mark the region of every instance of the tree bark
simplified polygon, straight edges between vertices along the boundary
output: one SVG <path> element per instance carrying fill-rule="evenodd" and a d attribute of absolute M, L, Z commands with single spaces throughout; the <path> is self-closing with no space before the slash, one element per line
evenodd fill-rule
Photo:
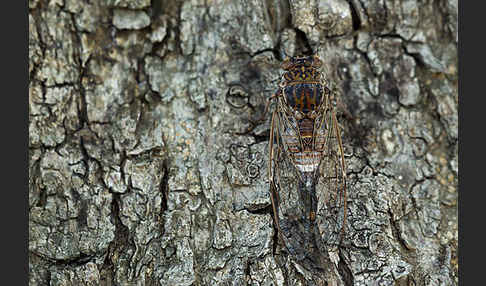
<path fill-rule="evenodd" d="M 226 0 L 135 0 L 29 0 L 29 277 L 31 285 L 458 285 L 458 224 L 457 220 L 458 140 L 457 0 L 422 1 L 366 0 L 289 1 L 267 0 L 230 1 Z M 284 251 L 273 224 L 267 173 L 270 113 L 262 123 L 253 124 L 263 113 L 266 100 L 275 92 L 282 72 L 278 67 L 286 56 L 316 53 L 323 61 L 323 73 L 339 95 L 337 108 L 347 167 L 348 189 L 347 195 L 348 217 L 344 239 L 337 249 L 320 251 L 324 267 L 317 270 Z"/>

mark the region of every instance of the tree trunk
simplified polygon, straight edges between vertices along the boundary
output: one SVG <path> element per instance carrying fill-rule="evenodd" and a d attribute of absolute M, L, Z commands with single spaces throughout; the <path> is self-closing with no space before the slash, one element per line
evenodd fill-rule
<path fill-rule="evenodd" d="M 457 0 L 422 1 L 366 0 L 289 1 L 267 0 L 230 1 L 226 0 L 133 0 L 29 0 L 29 276 L 31 285 L 458 285 L 457 249 L 458 141 Z M 279 67 L 285 56 L 317 54 L 324 63 L 322 71 L 338 93 L 337 108 L 347 167 L 347 225 L 340 247 L 319 252 L 324 266 L 318 269 L 286 252 L 276 233 L 270 200 L 268 174 L 268 144 L 271 114 L 267 113 L 264 122 L 255 122 L 263 113 L 266 100 L 276 91 L 282 72 Z"/>

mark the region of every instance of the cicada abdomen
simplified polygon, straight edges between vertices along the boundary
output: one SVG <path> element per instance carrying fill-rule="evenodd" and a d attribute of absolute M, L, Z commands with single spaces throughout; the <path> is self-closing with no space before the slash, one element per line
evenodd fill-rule
<path fill-rule="evenodd" d="M 331 92 L 323 80 L 319 68 L 323 64 L 317 56 L 295 57 L 287 59 L 281 65 L 285 71 L 279 88 L 276 93 L 277 107 L 273 113 L 270 137 L 270 165 L 269 172 L 271 187 L 271 195 L 275 221 L 280 235 L 289 251 L 302 258 L 315 248 L 314 233 L 321 237 L 335 239 L 336 230 L 344 228 L 345 214 L 345 197 L 346 187 L 344 159 L 338 126 L 329 98 Z M 316 228 L 316 217 L 318 221 L 317 225 L 323 225 L 328 229 Z"/>

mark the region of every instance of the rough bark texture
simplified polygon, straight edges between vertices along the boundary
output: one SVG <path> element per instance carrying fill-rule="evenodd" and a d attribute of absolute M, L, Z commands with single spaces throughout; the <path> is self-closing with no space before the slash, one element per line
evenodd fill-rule
<path fill-rule="evenodd" d="M 225 0 L 51 0 L 29 0 L 29 276 L 31 285 L 326 285 L 426 285 L 458 285 L 458 228 L 457 217 L 458 174 L 457 0 L 298 0 L 294 1 L 260 0 L 235 1 Z M 324 62 L 324 72 L 341 94 L 342 110 L 339 117 L 346 153 L 348 184 L 348 225 L 343 242 L 336 254 L 322 253 L 331 259 L 323 277 L 309 272 L 281 250 L 272 219 L 267 175 L 269 118 L 246 135 L 236 135 L 252 126 L 251 122 L 262 114 L 265 101 L 276 90 L 280 72 L 279 64 L 286 55 L 316 52 Z"/>

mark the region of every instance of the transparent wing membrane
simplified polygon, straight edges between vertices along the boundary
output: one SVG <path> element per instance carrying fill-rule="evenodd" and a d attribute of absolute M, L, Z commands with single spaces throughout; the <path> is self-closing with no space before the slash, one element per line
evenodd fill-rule
<path fill-rule="evenodd" d="M 284 62 L 288 71 L 283 78 L 283 82 L 274 99 L 277 100 L 276 109 L 272 115 L 269 148 L 269 174 L 270 188 L 275 224 L 287 250 L 299 259 L 310 258 L 321 248 L 337 247 L 345 229 L 346 213 L 346 176 L 342 142 L 338 123 L 329 99 L 330 90 L 314 81 L 321 76 L 313 64 L 299 58 L 293 62 Z M 310 78 L 312 82 L 301 81 L 305 77 Z"/>

